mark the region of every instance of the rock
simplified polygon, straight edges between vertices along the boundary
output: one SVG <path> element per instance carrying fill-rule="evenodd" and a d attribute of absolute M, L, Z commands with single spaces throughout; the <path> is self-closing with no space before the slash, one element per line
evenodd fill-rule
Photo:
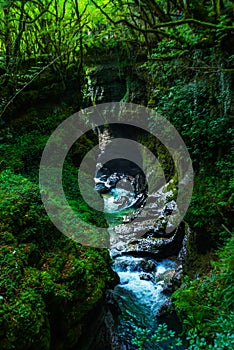
<path fill-rule="evenodd" d="M 124 216 L 123 217 L 123 223 L 129 223 L 133 220 L 132 219 L 131 215 L 127 215 L 129 216 L 126 215 Z"/>
<path fill-rule="evenodd" d="M 108 178 L 108 175 L 107 174 L 103 174 L 105 175 L 100 175 L 102 176 L 98 177 L 98 181 L 104 183 L 102 182 L 106 182 Z"/>
<path fill-rule="evenodd" d="M 104 194 L 109 192 L 110 190 L 111 189 L 107 187 L 106 188 L 105 183 L 99 182 L 100 183 L 96 183 L 95 186 L 95 190 L 101 194 Z"/>
<path fill-rule="evenodd" d="M 170 302 L 170 300 L 168 300 L 161 308 L 158 313 L 157 318 L 158 322 L 162 324 L 165 323 L 167 324 L 169 330 L 172 330 L 177 333 L 175 334 L 180 334 L 182 331 L 182 326 L 180 321 L 173 306 Z"/>
<path fill-rule="evenodd" d="M 181 282 L 183 274 L 183 266 L 181 265 L 179 265 L 172 276 L 168 283 L 166 285 L 163 291 L 163 294 L 167 295 L 171 295 L 177 288 L 181 286 Z"/>
<path fill-rule="evenodd" d="M 165 216 L 165 215 L 167 216 L 172 214 L 172 212 L 178 210 L 177 205 L 177 203 L 173 200 L 169 202 L 165 205 L 165 206 L 162 211 L 162 215 Z"/>
<path fill-rule="evenodd" d="M 139 265 L 142 269 L 144 272 L 148 273 L 155 272 L 157 266 L 157 262 L 152 260 L 146 259 L 142 260 L 139 264 Z M 154 278 L 153 275 L 152 278 Z"/>
<path fill-rule="evenodd" d="M 108 178 L 106 182 L 107 186 L 112 187 L 112 188 L 115 187 L 115 186 L 120 179 L 120 176 L 116 173 L 112 173 L 114 174 L 111 174 Z"/>
<path fill-rule="evenodd" d="M 117 242 L 116 244 L 112 246 L 110 250 L 110 255 L 112 259 L 113 257 L 113 259 L 117 257 L 118 256 L 120 256 L 122 252 L 126 249 L 126 246 L 127 244 L 123 242 Z"/>
<path fill-rule="evenodd" d="M 109 229 L 110 235 L 114 237 L 120 241 L 125 243 L 125 246 L 121 253 L 122 254 L 130 253 L 136 255 L 143 256 L 143 254 L 157 258 L 166 258 L 178 254 L 181 248 L 182 243 L 184 235 L 183 227 L 181 226 L 176 230 L 170 238 L 164 237 L 162 236 L 159 238 L 150 237 L 150 232 L 148 235 L 147 229 L 152 232 L 154 230 L 153 221 L 147 220 L 144 225 L 134 222 L 127 225 L 124 224 L 113 227 Z M 143 239 L 142 237 L 142 233 L 146 230 Z"/>
<path fill-rule="evenodd" d="M 143 272 L 140 274 L 140 279 L 143 280 L 150 281 L 154 281 L 154 277 L 151 275 L 147 273 Z"/>
<path fill-rule="evenodd" d="M 117 204 L 118 204 L 118 208 L 120 211 L 120 209 L 125 207 L 129 204 L 129 200 L 128 196 L 123 196 L 119 197 L 116 201 L 113 202 Z"/>
<path fill-rule="evenodd" d="M 169 282 L 169 284 L 168 282 L 162 292 L 163 294 L 167 296 L 171 296 L 172 294 L 175 290 L 172 282 Z"/>
<path fill-rule="evenodd" d="M 171 314 L 173 310 L 172 306 L 171 301 L 172 300 L 168 299 L 167 300 L 160 308 L 158 312 L 157 317 L 167 317 Z"/>
<path fill-rule="evenodd" d="M 174 275 L 173 276 L 172 280 L 172 284 L 177 287 L 179 287 L 181 284 L 181 282 L 183 274 L 183 266 L 181 265 L 179 265 L 176 270 Z"/>
<path fill-rule="evenodd" d="M 113 317 L 115 317 L 121 313 L 120 307 L 119 306 L 113 295 L 112 291 L 110 291 L 110 290 L 106 292 L 106 302 L 108 307 L 111 312 L 111 315 L 112 313 Z"/>
<path fill-rule="evenodd" d="M 187 228 L 187 224 L 185 227 L 186 233 L 185 231 L 185 236 L 184 236 L 181 249 L 178 255 L 178 260 L 182 262 L 185 262 L 187 254 L 187 242 L 190 237 L 190 231 L 188 227 Z"/>

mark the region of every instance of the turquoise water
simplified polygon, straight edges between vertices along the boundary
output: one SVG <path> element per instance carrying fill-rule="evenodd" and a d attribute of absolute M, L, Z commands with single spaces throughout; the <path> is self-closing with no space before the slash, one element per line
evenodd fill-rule
<path fill-rule="evenodd" d="M 113 292 L 114 299 L 116 300 L 121 311 L 118 317 L 117 329 L 117 333 L 127 347 L 127 349 L 136 349 L 132 342 L 136 334 L 135 331 L 136 327 L 143 329 L 149 329 L 152 333 L 158 328 L 157 315 L 161 307 L 169 298 L 162 292 L 177 267 L 176 263 L 170 260 L 165 260 L 158 262 L 153 259 L 128 256 L 120 256 L 115 259 L 113 268 L 120 278 L 120 284 L 116 286 Z M 154 350 L 159 348 L 155 344 L 147 343 L 144 348 L 146 350 Z M 169 349 L 169 347 L 165 347 L 165 349 Z"/>
<path fill-rule="evenodd" d="M 122 188 L 113 188 L 110 192 L 106 194 L 102 194 L 102 195 L 104 202 L 104 207 L 106 219 L 110 227 L 111 226 L 117 225 L 123 223 L 123 217 L 126 216 L 130 215 L 136 211 L 134 207 L 134 203 L 136 202 L 135 193 L 124 189 Z"/>
<path fill-rule="evenodd" d="M 120 282 L 112 292 L 113 297 L 117 303 L 120 310 L 117 321 L 116 332 L 122 345 L 116 348 L 134 350 L 138 348 L 131 343 L 136 335 L 135 331 L 136 327 L 144 329 L 148 329 L 153 333 L 158 327 L 157 316 L 160 309 L 169 298 L 162 292 L 177 268 L 177 264 L 169 259 L 157 261 L 152 258 L 142 257 L 136 257 L 125 255 L 115 257 L 113 269 L 119 276 Z M 117 225 L 123 222 L 123 217 L 133 215 L 138 209 L 133 207 L 136 200 L 135 193 L 122 188 L 114 188 L 107 194 L 101 195 L 103 196 L 107 222 L 111 226 Z M 155 350 L 160 348 L 156 344 L 148 343 L 144 346 L 144 350 Z M 165 349 L 170 348 L 164 343 Z"/>
<path fill-rule="evenodd" d="M 114 214 L 117 213 L 121 215 L 134 204 L 135 200 L 135 193 L 122 188 L 113 188 L 109 193 L 101 195 L 103 196 L 104 202 L 105 212 L 110 214 L 110 213 Z"/>

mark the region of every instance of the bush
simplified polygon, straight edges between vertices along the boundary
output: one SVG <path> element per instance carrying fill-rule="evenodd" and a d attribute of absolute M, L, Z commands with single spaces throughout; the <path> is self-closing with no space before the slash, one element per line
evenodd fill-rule
<path fill-rule="evenodd" d="M 213 267 L 210 273 L 195 280 L 191 280 L 187 277 L 184 281 L 183 287 L 173 294 L 173 298 L 174 304 L 180 316 L 188 335 L 188 340 L 192 349 L 212 349 L 210 348 L 221 349 L 232 348 L 234 340 L 232 335 L 234 330 L 234 325 L 233 321 L 234 317 L 234 302 L 233 298 L 234 290 L 234 257 L 233 253 L 234 249 L 234 237 L 233 235 L 226 245 L 222 248 L 218 254 L 217 260 L 212 262 Z"/>

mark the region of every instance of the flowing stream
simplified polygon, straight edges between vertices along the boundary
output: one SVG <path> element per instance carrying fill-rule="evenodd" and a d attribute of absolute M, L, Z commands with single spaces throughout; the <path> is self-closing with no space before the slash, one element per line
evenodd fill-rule
<path fill-rule="evenodd" d="M 175 271 L 177 264 L 170 260 L 155 261 L 152 257 L 134 257 L 130 255 L 121 255 L 114 259 L 113 269 L 119 276 L 120 282 L 111 293 L 118 306 L 118 315 L 116 325 L 116 333 L 120 341 L 121 345 L 115 349 L 136 349 L 132 342 L 135 336 L 135 331 L 136 327 L 149 329 L 153 332 L 157 327 L 157 314 L 164 303 L 169 299 L 163 292 L 164 288 L 169 281 Z M 103 195 L 105 210 L 107 213 L 107 219 L 110 225 L 118 224 L 126 212 L 134 211 L 134 201 L 135 196 L 134 192 L 118 188 L 114 188 L 107 194 Z M 144 349 L 156 349 L 154 344 L 147 344 Z"/>
<path fill-rule="evenodd" d="M 142 258 L 138 258 L 130 256 L 123 256 L 115 259 L 114 265 L 114 269 L 118 274 L 120 278 L 120 284 L 116 286 L 113 292 L 115 300 L 116 300 L 121 311 L 118 318 L 117 332 L 122 340 L 131 349 L 135 349 L 131 344 L 132 340 L 136 335 L 134 331 L 136 327 L 149 329 L 153 332 L 157 327 L 157 314 L 161 306 L 166 302 L 167 298 L 162 292 L 166 282 L 174 271 L 176 264 L 169 260 L 164 260 L 160 262 L 157 262 L 152 259 Z M 153 344 L 148 344 L 147 349 L 153 349 L 155 348 Z"/>

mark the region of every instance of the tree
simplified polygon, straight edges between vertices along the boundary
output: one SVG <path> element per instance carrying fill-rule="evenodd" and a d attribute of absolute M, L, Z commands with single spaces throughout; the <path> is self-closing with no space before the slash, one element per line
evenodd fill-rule
<path fill-rule="evenodd" d="M 2 113 L 4 113 L 9 104 L 34 80 L 38 78 L 42 72 L 50 70 L 56 77 L 65 86 L 69 76 L 74 75 L 78 80 L 81 76 L 83 61 L 83 43 L 82 38 L 84 34 L 84 28 L 87 23 L 86 6 L 84 1 L 78 3 L 76 0 L 27 0 L 15 1 L 5 0 L 0 2 L 0 12 L 3 16 L 3 21 L 0 28 L 0 41 L 1 73 L 0 88 L 2 92 Z"/>

